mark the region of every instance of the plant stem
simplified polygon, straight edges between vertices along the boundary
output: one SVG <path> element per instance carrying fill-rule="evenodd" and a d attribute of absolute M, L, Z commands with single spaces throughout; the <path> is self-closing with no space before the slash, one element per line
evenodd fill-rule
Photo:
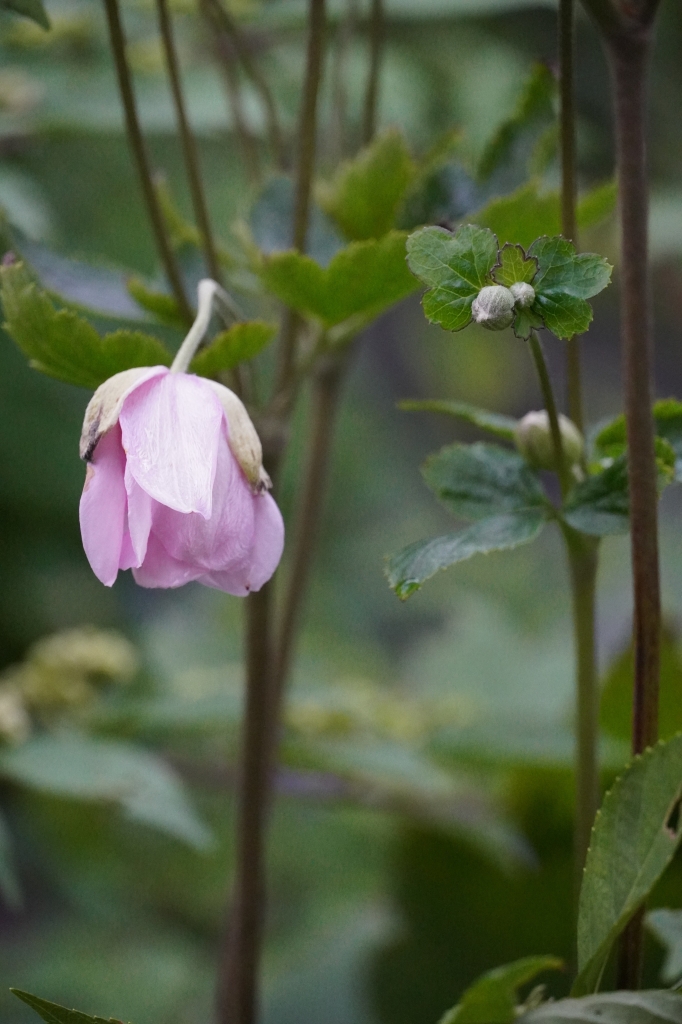
<path fill-rule="evenodd" d="M 196 143 L 188 118 L 183 94 L 179 64 L 173 33 L 172 21 L 167 0 L 156 0 L 159 24 L 164 50 L 167 68 L 175 107 L 187 176 L 190 189 L 195 217 L 201 238 L 205 262 L 209 274 L 217 283 L 222 283 L 222 276 L 213 236 L 199 165 L 199 160 Z"/>
<path fill-rule="evenodd" d="M 383 0 L 372 0 L 369 37 L 370 49 L 369 74 L 365 99 L 363 123 L 363 143 L 368 144 L 375 134 L 380 76 L 380 67 L 385 28 Z"/>
<path fill-rule="evenodd" d="M 570 477 L 565 462 L 557 406 L 551 381 L 541 344 L 536 332 L 532 329 L 529 340 L 529 345 L 537 373 L 546 410 L 547 410 L 559 479 L 563 498 L 567 494 L 571 484 Z"/>
<path fill-rule="evenodd" d="M 118 0 L 104 0 L 110 39 L 124 112 L 128 139 L 137 166 L 138 174 L 159 254 L 171 288 L 183 318 L 190 325 L 194 317 L 185 293 L 181 276 L 170 241 L 154 185 L 148 157 L 140 125 L 125 48 L 125 41 Z"/>

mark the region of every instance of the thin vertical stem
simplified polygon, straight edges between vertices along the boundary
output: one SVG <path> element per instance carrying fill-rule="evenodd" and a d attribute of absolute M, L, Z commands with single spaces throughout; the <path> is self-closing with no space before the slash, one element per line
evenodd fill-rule
<path fill-rule="evenodd" d="M 554 449 L 558 475 L 563 497 L 567 493 L 570 487 L 570 480 L 565 462 L 558 410 L 550 377 L 540 341 L 535 331 L 531 331 L 529 342 L 530 351 L 535 365 L 546 410 L 547 410 Z"/>
<path fill-rule="evenodd" d="M 196 143 L 188 118 L 182 87 L 178 57 L 174 39 L 171 15 L 168 6 L 168 0 L 156 0 L 159 23 L 171 89 L 173 97 L 186 170 L 197 225 L 201 239 L 205 263 L 210 276 L 219 283 L 223 280 L 213 237 L 209 214 L 203 186 Z"/>
<path fill-rule="evenodd" d="M 158 250 L 172 291 L 182 315 L 189 325 L 195 318 L 185 293 L 181 276 L 172 248 L 156 193 L 148 157 L 139 121 L 130 72 L 125 51 L 125 38 L 119 9 L 118 0 L 105 0 L 105 9 L 118 83 L 124 111 L 128 139 L 137 166 L 138 174 Z"/>
<path fill-rule="evenodd" d="M 375 134 L 377 114 L 380 74 L 380 67 L 385 29 L 385 24 L 383 0 L 372 0 L 369 35 L 370 55 L 368 81 L 365 99 L 363 122 L 363 144 L 369 143 Z"/>

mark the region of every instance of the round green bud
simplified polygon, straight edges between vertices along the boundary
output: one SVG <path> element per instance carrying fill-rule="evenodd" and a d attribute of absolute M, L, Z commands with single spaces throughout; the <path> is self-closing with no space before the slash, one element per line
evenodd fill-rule
<path fill-rule="evenodd" d="M 535 290 L 529 283 L 523 282 L 519 282 L 511 285 L 510 290 L 514 298 L 516 306 L 520 308 L 529 308 L 535 300 Z"/>
<path fill-rule="evenodd" d="M 539 468 L 550 470 L 556 470 L 555 454 L 548 414 L 546 410 L 530 412 L 519 421 L 515 431 L 515 443 L 519 451 L 529 463 Z M 584 449 L 583 436 L 573 422 L 564 415 L 559 414 L 559 424 L 565 461 L 570 467 L 581 461 Z"/>
<path fill-rule="evenodd" d="M 501 330 L 511 325 L 514 318 L 514 297 L 510 289 L 500 285 L 493 285 L 482 288 L 473 302 L 471 310 L 473 319 L 482 326 L 491 330 Z"/>

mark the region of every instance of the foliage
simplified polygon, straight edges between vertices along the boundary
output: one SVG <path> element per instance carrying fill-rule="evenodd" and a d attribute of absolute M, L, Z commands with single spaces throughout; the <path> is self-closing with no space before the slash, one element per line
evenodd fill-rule
<path fill-rule="evenodd" d="M 122 1024 L 112 1017 L 108 1021 L 103 1018 L 88 1015 L 75 1010 L 70 1010 L 26 992 L 16 989 L 11 989 L 14 995 L 29 1006 L 48 1024 Z"/>
<path fill-rule="evenodd" d="M 493 969 L 475 982 L 463 995 L 458 1005 L 444 1015 L 440 1024 L 511 1024 L 517 1017 L 516 1011 L 518 990 L 544 972 L 562 968 L 562 961 L 553 956 L 538 956 L 523 959 L 511 964 Z"/>
<path fill-rule="evenodd" d="M 199 351 L 193 360 L 190 369 L 200 375 L 210 377 L 233 368 L 254 358 L 271 343 L 277 331 L 277 326 L 261 321 L 250 321 L 242 323 L 235 323 L 231 327 L 215 336 L 209 346 Z"/>

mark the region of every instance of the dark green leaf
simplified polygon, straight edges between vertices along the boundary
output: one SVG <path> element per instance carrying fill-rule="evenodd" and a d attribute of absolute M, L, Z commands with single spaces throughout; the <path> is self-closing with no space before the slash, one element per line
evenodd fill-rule
<path fill-rule="evenodd" d="M 518 421 L 513 418 L 475 407 L 466 403 L 447 400 L 431 399 L 429 400 L 404 400 L 399 403 L 399 409 L 406 411 L 419 411 L 441 413 L 469 423 L 506 440 L 513 440 Z"/>
<path fill-rule="evenodd" d="M 538 330 L 544 326 L 544 322 L 540 314 L 532 308 L 518 309 L 513 323 L 513 329 L 514 333 L 519 339 L 526 340 L 530 337 L 531 331 Z"/>
<path fill-rule="evenodd" d="M 666 957 L 661 972 L 661 980 L 668 984 L 675 984 L 679 988 L 679 982 L 682 977 L 682 910 L 673 910 L 665 908 L 660 908 L 647 913 L 645 920 L 646 926 L 666 950 Z"/>
<path fill-rule="evenodd" d="M 572 243 L 559 236 L 538 238 L 529 249 L 529 256 L 536 257 L 538 264 L 538 272 L 533 282 L 536 292 L 546 295 L 562 293 L 583 299 L 588 299 L 599 293 L 609 284 L 613 268 L 605 258 L 593 253 L 577 253 Z"/>
<path fill-rule="evenodd" d="M 632 645 L 628 644 L 609 667 L 603 684 L 600 708 L 600 723 L 603 730 L 610 735 L 629 741 L 632 734 L 632 692 L 634 669 Z M 661 635 L 660 685 L 659 696 L 659 734 L 661 739 L 667 739 L 682 731 L 682 660 L 677 633 L 672 625 L 664 624 Z"/>
<path fill-rule="evenodd" d="M 596 990 L 613 943 L 632 916 L 644 902 L 674 855 L 681 837 L 677 811 L 682 790 L 682 734 L 666 742 L 662 741 L 634 759 L 606 796 L 595 821 L 580 894 L 578 929 L 578 975 L 573 990 L 574 995 L 590 994 Z"/>
<path fill-rule="evenodd" d="M 517 1017 L 517 1022 L 525 1024 L 682 1024 L 682 996 L 668 991 L 653 990 L 637 992 L 622 991 L 599 994 L 577 999 L 573 998 L 547 1002 Z"/>
<path fill-rule="evenodd" d="M 89 1015 L 75 1010 L 71 1010 L 18 989 L 13 988 L 9 990 L 18 998 L 29 1006 L 48 1024 L 122 1024 L 117 1020 L 111 1017 L 108 1021 L 103 1018 Z"/>
<path fill-rule="evenodd" d="M 391 587 L 401 599 L 405 599 L 421 587 L 423 582 L 438 572 L 478 554 L 486 554 L 493 551 L 510 549 L 532 541 L 539 533 L 546 519 L 545 509 L 532 508 L 483 519 L 457 534 L 450 534 L 427 541 L 420 541 L 409 546 L 390 558 L 387 565 L 387 576 Z"/>
<path fill-rule="evenodd" d="M 138 332 L 122 330 L 101 337 L 88 321 L 71 310 L 63 309 L 57 311 L 47 296 L 30 277 L 21 263 L 0 268 L 0 292 L 7 329 L 18 346 L 29 359 L 30 365 L 48 375 L 71 384 L 93 389 L 117 372 L 137 366 L 170 365 L 171 355 L 156 338 Z"/>
<path fill-rule="evenodd" d="M 41 0 L 0 0 L 0 6 L 4 9 L 28 18 L 39 24 L 42 28 L 49 30 L 51 25 L 46 11 Z"/>
<path fill-rule="evenodd" d="M 581 298 L 557 291 L 550 295 L 544 294 L 538 294 L 532 309 L 542 316 L 545 325 L 557 338 L 566 339 L 586 332 L 593 317 L 592 309 L 589 304 Z"/>
<path fill-rule="evenodd" d="M 516 1018 L 517 993 L 520 987 L 530 982 L 543 972 L 562 969 L 564 962 L 553 956 L 531 956 L 494 969 L 483 975 L 466 990 L 458 1004 L 441 1018 L 440 1024 L 512 1024 Z"/>
<path fill-rule="evenodd" d="M 208 347 L 200 350 L 191 363 L 190 371 L 203 376 L 212 377 L 222 371 L 231 369 L 243 362 L 253 359 L 272 341 L 277 331 L 277 326 L 261 321 L 252 321 L 235 324 L 215 337 Z"/>
<path fill-rule="evenodd" d="M 338 225 L 346 237 L 352 240 L 363 240 L 381 237 L 394 227 L 398 210 L 415 176 L 415 168 L 402 134 L 397 129 L 389 129 L 380 135 L 351 161 L 341 165 L 331 182 L 318 187 L 317 196 L 321 207 Z"/>
<path fill-rule="evenodd" d="M 470 445 L 452 444 L 426 460 L 422 472 L 427 485 L 456 516 L 474 520 L 530 508 L 545 508 L 547 502 L 539 477 L 527 464 L 519 453 L 483 442 Z"/>
<path fill-rule="evenodd" d="M 149 312 L 153 313 L 160 322 L 181 328 L 185 327 L 185 321 L 178 306 L 177 300 L 169 294 L 149 289 L 139 277 L 130 277 L 127 282 L 127 287 L 130 294 L 141 307 Z"/>
<path fill-rule="evenodd" d="M 563 512 L 564 519 L 575 529 L 581 532 L 597 536 L 626 532 L 629 528 L 629 501 L 627 463 L 623 454 L 608 467 L 578 484 L 571 494 Z"/>
<path fill-rule="evenodd" d="M 456 331 L 466 326 L 471 319 L 471 304 L 481 288 L 491 283 L 490 272 L 497 260 L 498 248 L 496 239 L 491 231 L 472 225 L 464 225 L 454 234 L 440 227 L 426 227 L 412 234 L 407 241 L 408 265 L 412 271 L 428 288 L 423 300 L 423 308 L 428 319 L 447 330 Z"/>
<path fill-rule="evenodd" d="M 528 283 L 532 282 L 538 270 L 538 263 L 536 259 L 527 256 L 521 245 L 506 242 L 499 252 L 498 263 L 493 269 L 492 276 L 497 283 L 508 287 L 515 283 L 523 282 Z"/>
<path fill-rule="evenodd" d="M 555 111 L 554 106 L 557 93 L 557 81 L 547 65 L 538 63 L 534 67 L 531 75 L 528 80 L 512 117 L 502 124 L 485 148 L 477 169 L 479 179 L 486 179 L 499 167 L 508 163 L 519 148 L 530 149 L 540 132 L 555 121 Z"/>
<path fill-rule="evenodd" d="M 325 327 L 331 327 L 355 317 L 368 321 L 416 289 L 417 285 L 407 268 L 405 261 L 406 233 L 392 231 L 380 239 L 352 243 L 334 256 L 328 267 L 324 269 L 307 256 L 291 251 L 264 258 L 261 274 L 265 286 L 290 307 L 320 320 Z"/>

